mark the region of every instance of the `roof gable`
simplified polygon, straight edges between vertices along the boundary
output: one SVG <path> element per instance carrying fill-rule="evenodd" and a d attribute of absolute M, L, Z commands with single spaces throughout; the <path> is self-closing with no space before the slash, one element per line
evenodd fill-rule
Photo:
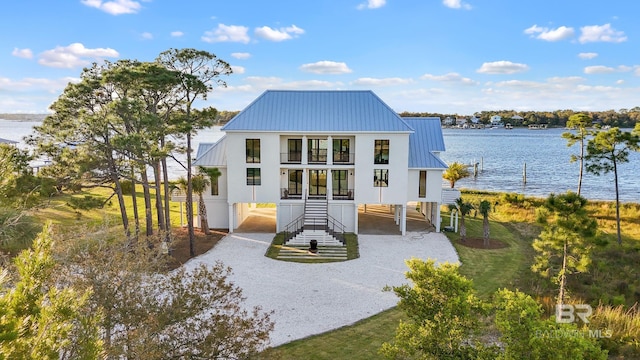
<path fill-rule="evenodd" d="M 440 118 L 436 117 L 416 117 L 414 118 L 403 118 L 406 123 L 414 129 L 414 133 L 410 134 L 409 139 L 409 168 L 426 168 L 447 169 L 446 163 L 433 153 L 445 151 L 445 145 L 441 127 Z"/>
<path fill-rule="evenodd" d="M 274 131 L 315 132 L 411 132 L 412 130 L 393 110 L 371 91 L 297 91 L 267 90 L 223 127 L 222 131 Z"/>
<path fill-rule="evenodd" d="M 227 163 L 226 158 L 226 136 L 224 136 L 215 143 L 201 143 L 198 148 L 196 158 L 193 163 L 193 166 L 205 166 L 212 167 L 219 166 L 226 167 Z"/>

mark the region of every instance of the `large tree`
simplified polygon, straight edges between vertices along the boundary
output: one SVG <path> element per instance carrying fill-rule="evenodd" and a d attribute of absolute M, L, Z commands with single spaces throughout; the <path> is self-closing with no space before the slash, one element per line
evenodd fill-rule
<path fill-rule="evenodd" d="M 443 178 L 450 182 L 450 188 L 454 188 L 456 182 L 462 179 L 470 176 L 471 174 L 466 165 L 458 162 L 454 162 L 448 165 L 448 167 L 443 174 Z"/>
<path fill-rule="evenodd" d="M 226 82 L 220 76 L 232 74 L 231 66 L 226 62 L 218 58 L 214 54 L 204 51 L 186 48 L 188 49 L 170 49 L 161 53 L 157 60 L 166 67 L 181 74 L 179 89 L 176 95 L 181 101 L 181 113 L 174 118 L 176 127 L 180 133 L 184 134 L 186 138 L 186 161 L 187 181 L 186 206 L 190 251 L 191 256 L 195 256 L 195 250 L 194 246 L 195 236 L 193 220 L 193 203 L 192 198 L 193 194 L 192 179 L 192 138 L 199 130 L 213 125 L 217 112 L 209 111 L 196 112 L 193 107 L 196 100 L 200 99 L 206 100 L 208 93 L 212 91 L 215 86 L 226 86 Z"/>
<path fill-rule="evenodd" d="M 559 287 L 557 301 L 559 305 L 564 304 L 566 289 L 567 275 L 579 272 L 585 272 L 590 262 L 590 248 L 588 239 L 595 234 L 597 226 L 595 220 L 590 217 L 586 209 L 587 200 L 573 192 L 558 195 L 552 194 L 546 199 L 544 205 L 546 212 L 540 212 L 552 216 L 540 216 L 538 221 L 546 225 L 544 229 L 533 243 L 533 247 L 536 253 L 532 267 L 533 271 L 545 277 L 551 277 Z"/>
<path fill-rule="evenodd" d="M 593 138 L 589 140 L 587 145 L 586 166 L 587 171 L 597 175 L 606 174 L 613 171 L 615 188 L 616 217 L 617 231 L 617 238 L 618 244 L 622 243 L 621 235 L 620 216 L 620 210 L 618 172 L 618 168 L 619 164 L 628 162 L 629 153 L 633 150 L 638 150 L 640 142 L 638 131 L 631 132 L 621 131 L 619 128 L 615 127 L 608 130 L 597 132 Z"/>
<path fill-rule="evenodd" d="M 572 154 L 570 160 L 572 162 L 579 161 L 579 173 L 577 193 L 579 196 L 581 193 L 582 181 L 583 177 L 585 154 L 585 143 L 590 132 L 588 129 L 592 124 L 592 119 L 586 114 L 581 113 L 571 115 L 568 120 L 566 125 L 568 128 L 575 129 L 575 132 L 566 132 L 562 134 L 562 137 L 567 140 L 567 146 L 570 147 L 579 142 L 580 148 L 579 155 Z"/>

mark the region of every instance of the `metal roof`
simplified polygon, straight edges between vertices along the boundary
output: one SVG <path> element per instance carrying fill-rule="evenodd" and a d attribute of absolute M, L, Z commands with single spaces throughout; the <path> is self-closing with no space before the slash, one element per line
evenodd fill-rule
<path fill-rule="evenodd" d="M 449 166 L 433 152 L 438 152 L 445 151 L 445 145 L 441 127 L 440 118 L 436 117 L 409 117 L 403 119 L 414 131 L 409 137 L 409 168 L 434 169 L 445 169 Z"/>
<path fill-rule="evenodd" d="M 196 159 L 193 163 L 193 166 L 204 166 L 211 167 L 222 166 L 226 167 L 227 163 L 226 154 L 226 136 L 224 136 L 215 143 L 200 143 L 197 152 Z"/>
<path fill-rule="evenodd" d="M 412 132 L 411 128 L 403 121 L 401 117 L 371 91 L 301 91 L 267 90 L 223 127 L 222 131 L 269 131 L 294 132 Z"/>

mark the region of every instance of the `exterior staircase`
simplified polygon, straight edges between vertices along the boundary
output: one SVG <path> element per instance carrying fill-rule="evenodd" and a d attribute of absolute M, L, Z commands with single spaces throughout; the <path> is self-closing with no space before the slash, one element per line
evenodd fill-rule
<path fill-rule="evenodd" d="M 288 246 L 309 246 L 311 240 L 317 240 L 319 246 L 344 246 L 343 242 L 339 240 L 327 231 L 328 216 L 328 205 L 326 199 L 306 199 L 305 206 L 302 231 L 298 233 L 284 244 Z"/>

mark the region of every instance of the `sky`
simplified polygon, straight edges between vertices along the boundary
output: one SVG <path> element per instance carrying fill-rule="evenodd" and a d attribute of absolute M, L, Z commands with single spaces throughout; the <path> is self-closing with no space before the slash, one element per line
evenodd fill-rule
<path fill-rule="evenodd" d="M 628 0 L 256 0 L 62 0 L 9 0 L 4 3 L 0 25 L 0 113 L 45 113 L 69 82 L 77 82 L 83 68 L 97 62 L 125 59 L 152 61 L 163 51 L 173 48 L 193 48 L 210 52 L 231 65 L 234 73 L 223 78 L 228 86 L 215 88 L 200 105 L 230 111 L 241 110 L 267 89 L 310 90 L 371 90 L 396 111 L 422 112 L 467 115 L 482 111 L 512 110 L 521 111 L 550 111 L 564 109 L 579 111 L 597 111 L 629 109 L 640 105 L 640 2 Z"/>

